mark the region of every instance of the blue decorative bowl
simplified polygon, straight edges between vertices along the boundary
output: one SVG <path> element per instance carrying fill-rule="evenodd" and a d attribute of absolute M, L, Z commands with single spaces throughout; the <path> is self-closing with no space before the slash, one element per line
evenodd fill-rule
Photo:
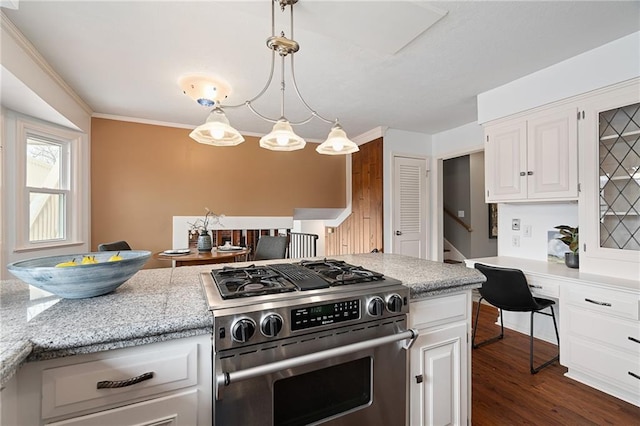
<path fill-rule="evenodd" d="M 113 291 L 139 271 L 151 256 L 151 251 L 137 251 L 119 251 L 122 260 L 109 262 L 110 257 L 119 252 L 111 251 L 86 253 L 74 255 L 59 255 L 25 260 L 12 263 L 6 266 L 12 274 L 21 280 L 33 286 L 54 294 L 60 297 L 71 299 L 87 298 L 106 294 Z M 55 267 L 56 264 L 67 262 L 74 258 L 79 263 L 85 256 L 94 256 L 98 263 L 90 264 L 80 264 L 68 267 Z"/>

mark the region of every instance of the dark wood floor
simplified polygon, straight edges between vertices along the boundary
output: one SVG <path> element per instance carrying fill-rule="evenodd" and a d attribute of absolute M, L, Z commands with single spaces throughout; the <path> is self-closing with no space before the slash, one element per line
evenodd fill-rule
<path fill-rule="evenodd" d="M 567 369 L 557 363 L 545 368 L 535 375 L 529 373 L 529 339 L 528 335 L 505 329 L 505 336 L 503 340 L 472 350 L 472 422 L 473 426 L 490 425 L 624 425 L 640 425 L 640 408 L 563 376 Z M 478 326 L 477 341 L 498 334 L 499 326 L 495 325 L 497 310 L 483 303 Z M 556 346 L 536 339 L 534 366 L 556 354 Z M 474 314 L 477 306 L 474 302 Z"/>

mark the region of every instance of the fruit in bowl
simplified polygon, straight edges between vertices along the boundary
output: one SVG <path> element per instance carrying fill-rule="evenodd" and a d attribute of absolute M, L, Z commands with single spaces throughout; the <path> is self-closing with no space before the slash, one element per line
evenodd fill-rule
<path fill-rule="evenodd" d="M 63 298 L 75 299 L 93 297 L 109 293 L 116 289 L 130 278 L 143 267 L 151 255 L 151 251 L 135 250 L 130 251 L 112 252 L 107 251 L 72 255 L 51 256 L 20 261 L 7 265 L 8 271 L 24 282 Z"/>

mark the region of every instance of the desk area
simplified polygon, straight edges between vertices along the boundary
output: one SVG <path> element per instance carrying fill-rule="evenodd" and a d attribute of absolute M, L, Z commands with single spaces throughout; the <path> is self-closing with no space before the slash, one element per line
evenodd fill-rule
<path fill-rule="evenodd" d="M 567 376 L 640 407 L 640 281 L 622 279 L 606 276 L 582 273 L 577 269 L 571 269 L 562 264 L 508 257 L 490 257 L 465 260 L 470 269 L 477 263 L 522 270 L 534 295 L 554 298 L 559 301 L 560 363 L 568 368 Z M 528 320 L 521 323 L 515 318 L 508 319 L 505 314 L 505 326 L 527 333 Z M 535 337 L 542 337 L 546 331 L 536 329 Z"/>
<path fill-rule="evenodd" d="M 248 254 L 252 251 L 248 248 L 244 248 L 236 250 L 222 250 L 215 248 L 212 251 L 200 252 L 197 249 L 191 248 L 188 254 L 168 254 L 164 252 L 158 252 L 153 254 L 153 259 L 175 261 L 175 267 L 186 266 L 203 265 L 208 264 L 225 263 L 239 261 L 247 261 Z"/>

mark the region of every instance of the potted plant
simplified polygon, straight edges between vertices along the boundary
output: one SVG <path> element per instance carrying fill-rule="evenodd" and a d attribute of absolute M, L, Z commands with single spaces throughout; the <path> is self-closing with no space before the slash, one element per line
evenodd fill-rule
<path fill-rule="evenodd" d="M 565 263 L 567 267 L 572 268 L 579 268 L 579 231 L 578 227 L 573 227 L 565 225 L 560 225 L 560 226 L 553 227 L 558 230 L 561 235 L 562 236 L 557 238 L 569 247 L 570 252 L 565 253 Z"/>

